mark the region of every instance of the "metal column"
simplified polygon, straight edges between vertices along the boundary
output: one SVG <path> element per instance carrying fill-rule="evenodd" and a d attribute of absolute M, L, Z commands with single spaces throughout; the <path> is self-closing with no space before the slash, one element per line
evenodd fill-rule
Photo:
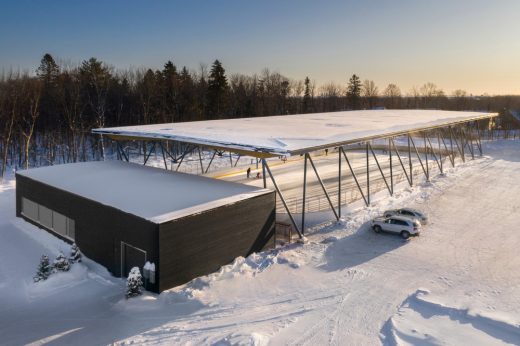
<path fill-rule="evenodd" d="M 266 169 L 277 192 L 279 197 L 283 204 L 287 212 L 293 226 L 296 230 L 301 240 L 303 237 L 303 235 L 296 223 L 293 216 L 290 211 L 286 202 L 280 190 L 268 165 L 267 164 L 266 160 L 262 157 L 262 162 L 263 166 Z"/>

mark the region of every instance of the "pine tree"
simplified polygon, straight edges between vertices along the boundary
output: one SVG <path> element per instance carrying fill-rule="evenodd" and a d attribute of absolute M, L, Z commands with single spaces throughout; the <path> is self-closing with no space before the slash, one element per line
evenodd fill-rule
<path fill-rule="evenodd" d="M 226 108 L 226 99 L 228 91 L 228 83 L 227 78 L 225 74 L 225 70 L 219 60 L 215 60 L 210 71 L 208 83 L 208 102 L 209 112 L 212 117 L 216 118 L 221 117 Z"/>
<path fill-rule="evenodd" d="M 311 104 L 310 85 L 310 81 L 308 77 L 306 77 L 304 83 L 305 87 L 304 91 L 303 102 L 302 112 L 305 113 L 309 112 L 311 109 Z"/>
<path fill-rule="evenodd" d="M 81 262 L 82 255 L 80 250 L 76 243 L 73 243 L 71 247 L 70 255 L 69 258 L 69 262 L 72 263 L 77 263 Z"/>
<path fill-rule="evenodd" d="M 179 92 L 180 86 L 179 75 L 177 71 L 177 67 L 173 63 L 172 61 L 168 61 L 161 72 L 162 83 L 161 88 L 162 103 L 169 117 L 168 119 L 172 122 L 178 121 L 179 105 Z M 157 78 L 158 82 L 161 79 Z"/>
<path fill-rule="evenodd" d="M 126 298 L 129 298 L 137 296 L 142 294 L 142 288 L 143 284 L 142 277 L 140 271 L 138 267 L 133 267 L 130 271 L 130 272 L 127 279 Z"/>
<path fill-rule="evenodd" d="M 353 74 L 349 81 L 347 89 L 347 96 L 349 103 L 350 107 L 353 109 L 359 109 L 360 105 L 360 101 L 362 85 L 360 79 L 357 75 Z"/>
<path fill-rule="evenodd" d="M 54 59 L 51 55 L 47 53 L 43 56 L 41 60 L 40 65 L 36 71 L 38 77 L 45 82 L 46 85 L 50 84 L 55 82 L 58 77 L 59 73 L 59 68 Z"/>
<path fill-rule="evenodd" d="M 60 253 L 56 258 L 53 263 L 53 272 L 64 271 L 69 271 L 70 267 L 69 261 L 68 260 L 64 255 L 63 253 Z"/>
<path fill-rule="evenodd" d="M 35 283 L 43 280 L 45 280 L 51 275 L 52 271 L 52 266 L 50 265 L 48 256 L 44 255 L 42 255 L 37 271 L 36 276 L 33 278 Z"/>

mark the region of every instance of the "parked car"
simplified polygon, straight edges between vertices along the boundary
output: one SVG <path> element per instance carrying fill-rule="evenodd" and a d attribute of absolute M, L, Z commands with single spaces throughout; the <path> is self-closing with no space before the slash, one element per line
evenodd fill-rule
<path fill-rule="evenodd" d="M 423 225 L 428 223 L 428 219 L 426 215 L 418 210 L 417 209 L 409 208 L 400 208 L 402 209 L 388 210 L 384 212 L 384 217 L 397 216 L 401 216 L 409 218 L 418 220 Z"/>
<path fill-rule="evenodd" d="M 400 234 L 404 239 L 408 239 L 412 235 L 419 235 L 420 233 L 421 225 L 419 221 L 402 216 L 394 216 L 386 217 L 377 217 L 372 220 L 372 229 L 377 233 L 383 231 L 387 232 Z"/>

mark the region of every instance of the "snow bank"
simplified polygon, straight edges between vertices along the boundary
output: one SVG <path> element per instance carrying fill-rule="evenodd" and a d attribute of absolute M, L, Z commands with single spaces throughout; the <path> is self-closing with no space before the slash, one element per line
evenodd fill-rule
<path fill-rule="evenodd" d="M 443 298 L 451 301 L 452 297 L 437 297 L 433 300 L 429 300 L 429 292 L 425 290 L 418 290 L 407 298 L 399 308 L 396 314 L 383 326 L 381 338 L 384 344 L 393 345 L 441 344 L 450 345 L 468 344 L 473 345 L 482 345 L 517 344 L 520 340 L 520 326 L 509 320 L 497 318 L 462 307 L 451 306 L 443 302 Z"/>

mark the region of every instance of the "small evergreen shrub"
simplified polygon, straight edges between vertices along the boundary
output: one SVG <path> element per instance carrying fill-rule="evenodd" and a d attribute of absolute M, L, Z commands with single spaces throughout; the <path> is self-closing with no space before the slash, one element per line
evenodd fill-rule
<path fill-rule="evenodd" d="M 133 267 L 130 272 L 127 279 L 126 298 L 129 298 L 137 296 L 142 294 L 142 288 L 143 284 L 142 277 L 140 271 L 138 267 Z"/>
<path fill-rule="evenodd" d="M 40 262 L 38 266 L 37 272 L 33 279 L 34 279 L 34 282 L 37 282 L 45 280 L 51 275 L 52 271 L 52 267 L 50 264 L 48 256 L 44 255 L 41 256 Z"/>

